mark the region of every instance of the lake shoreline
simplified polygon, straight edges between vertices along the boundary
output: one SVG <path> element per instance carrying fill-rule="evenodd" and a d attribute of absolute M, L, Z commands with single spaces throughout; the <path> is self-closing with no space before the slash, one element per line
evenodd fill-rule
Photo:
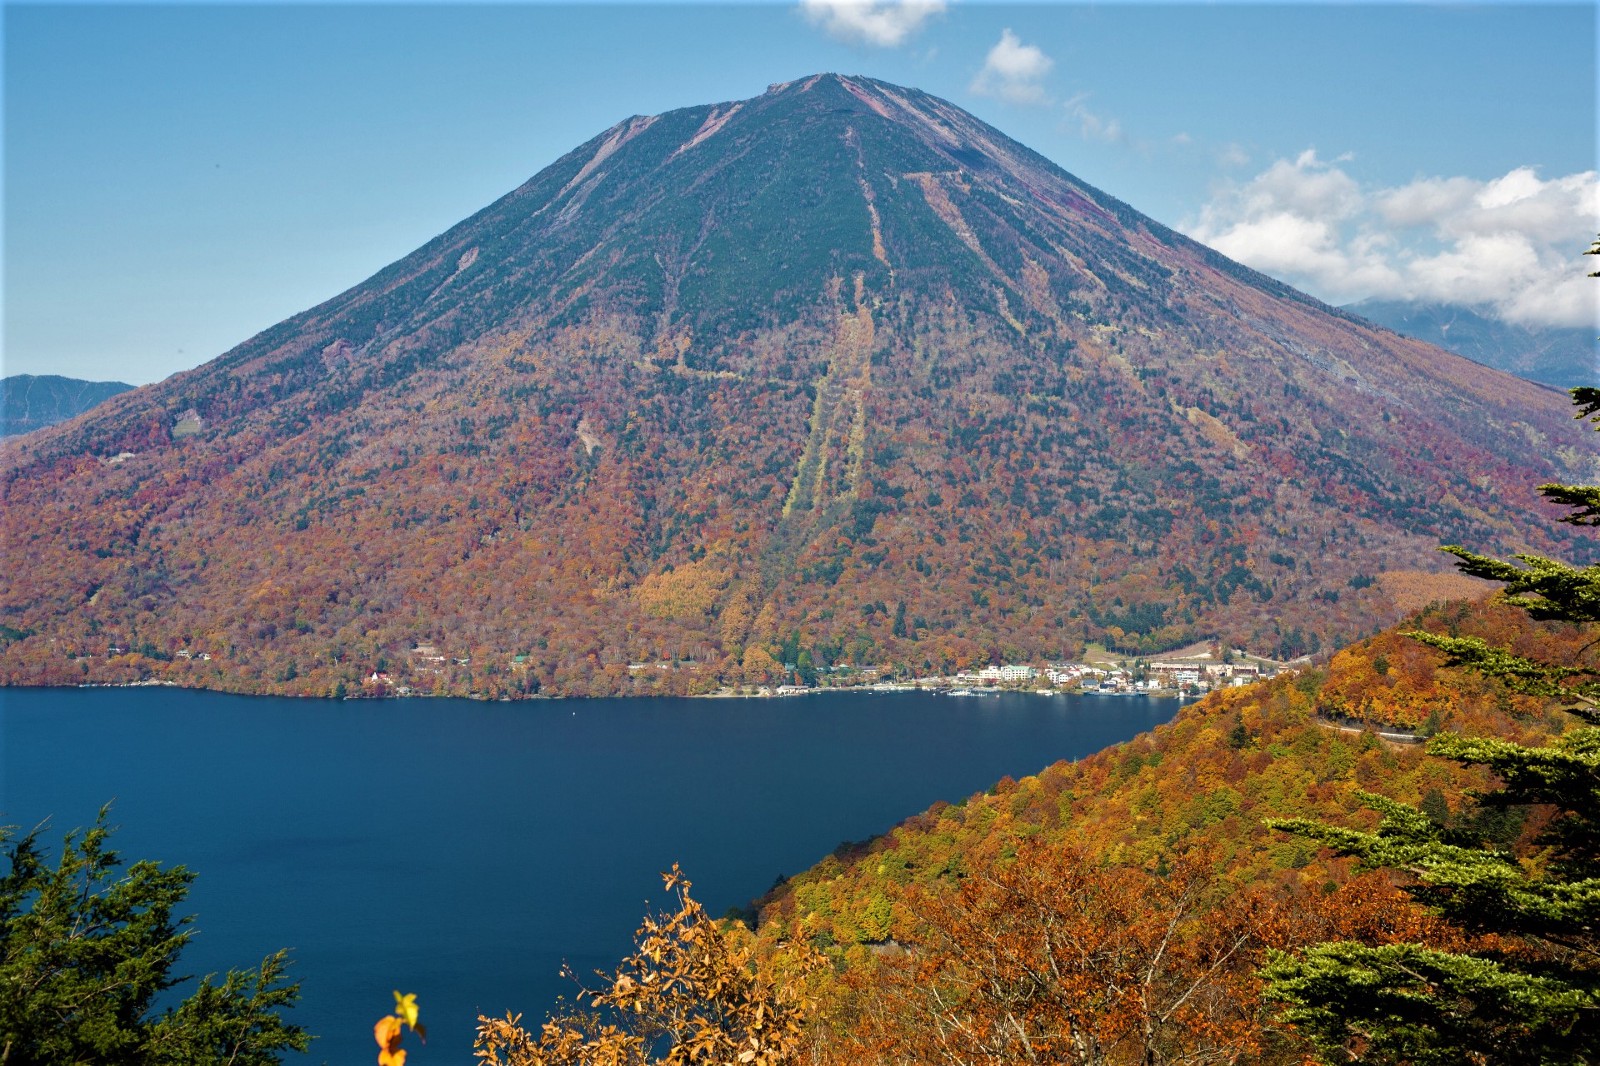
<path fill-rule="evenodd" d="M 960 697 L 1024 696 L 1044 698 L 1074 697 L 1123 698 L 1141 696 L 1160 699 L 1195 700 L 1204 695 L 1163 688 L 1143 691 L 1104 692 L 1065 687 L 1051 690 L 1024 688 L 971 688 L 955 685 L 872 684 L 853 686 L 815 687 L 786 692 L 719 690 L 714 692 L 685 694 L 575 695 L 528 693 L 517 696 L 492 696 L 484 694 L 454 695 L 411 691 L 370 694 L 323 695 L 242 691 L 185 685 L 173 680 L 153 678 L 129 682 L 84 682 L 73 685 L 0 685 L 0 699 L 6 691 L 26 691 L 166 688 L 183 691 L 266 699 L 290 699 L 307 702 L 316 701 L 372 703 L 407 700 L 444 699 L 497 703 L 517 703 L 529 701 L 590 701 L 616 699 L 671 700 L 770 700 L 823 695 L 915 693 Z"/>

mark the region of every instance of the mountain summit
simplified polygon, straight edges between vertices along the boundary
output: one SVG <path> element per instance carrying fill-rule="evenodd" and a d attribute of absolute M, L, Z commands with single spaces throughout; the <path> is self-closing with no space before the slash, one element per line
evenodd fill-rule
<path fill-rule="evenodd" d="M 206 363 L 0 450 L 6 551 L 15 564 L 0 579 L 0 669 L 11 683 L 163 676 L 221 688 L 321 693 L 373 682 L 446 692 L 670 691 L 847 665 L 941 670 L 999 659 L 1069 655 L 1090 640 L 1149 652 L 1209 636 L 1288 656 L 1365 630 L 1403 605 L 1443 541 L 1556 552 L 1528 485 L 1593 478 L 1596 458 L 1569 420 L 1566 398 L 1343 314 L 1157 224 L 943 100 L 867 78 L 816 75 L 741 101 L 626 119 L 375 277 Z"/>

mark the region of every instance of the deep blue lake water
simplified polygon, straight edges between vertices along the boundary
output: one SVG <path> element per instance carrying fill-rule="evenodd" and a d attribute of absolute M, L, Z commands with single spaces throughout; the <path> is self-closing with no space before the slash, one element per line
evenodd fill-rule
<path fill-rule="evenodd" d="M 412 1051 L 412 1063 L 466 1062 L 476 1015 L 519 1011 L 535 1026 L 559 995 L 575 991 L 559 974 L 564 960 L 579 974 L 615 966 L 647 906 L 660 903 L 658 872 L 679 861 L 713 915 L 758 896 L 780 875 L 802 871 L 844 840 L 867 838 L 942 799 L 952 801 L 1063 759 L 1079 758 L 1171 719 L 1174 699 L 1012 695 L 960 698 L 914 693 L 821 695 L 779 700 L 626 699 L 497 703 L 442 699 L 358 702 L 305 701 L 152 689 L 0 689 L 0 822 L 31 827 L 48 818 L 51 856 L 64 830 L 91 823 L 100 805 L 114 800 L 115 845 L 125 858 L 186 864 L 199 875 L 188 900 L 200 931 L 183 956 L 183 973 L 197 974 L 254 964 L 277 947 L 291 947 L 303 990 L 291 1017 L 318 1035 L 309 1062 L 356 1063 L 374 1059 L 371 1024 L 392 1008 L 391 988 L 418 994 L 431 1045 Z"/>

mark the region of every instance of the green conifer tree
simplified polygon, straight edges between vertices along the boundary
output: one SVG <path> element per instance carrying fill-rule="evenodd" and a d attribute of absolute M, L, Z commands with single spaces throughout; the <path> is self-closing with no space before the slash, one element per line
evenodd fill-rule
<path fill-rule="evenodd" d="M 6 864 L 0 879 L 0 1065 L 115 1063 L 262 1066 L 279 1062 L 281 1051 L 306 1051 L 311 1038 L 299 1027 L 285 1022 L 279 1013 L 298 999 L 298 984 L 285 980 L 286 953 L 268 956 L 256 970 L 230 971 L 219 985 L 207 976 L 190 996 L 158 1011 L 156 997 L 181 981 L 170 973 L 190 935 L 189 918 L 174 916 L 195 876 L 185 868 L 139 862 L 125 868 L 109 845 L 104 810 L 93 828 L 67 837 L 58 863 L 51 867 L 40 854 L 34 832 L 15 839 L 10 829 L 0 829 Z"/>
<path fill-rule="evenodd" d="M 1347 942 L 1325 943 L 1293 956 L 1276 953 L 1264 971 L 1267 997 L 1284 1005 L 1280 1015 L 1309 1037 L 1324 1061 L 1409 1064 L 1587 1064 L 1600 1062 L 1600 672 L 1591 643 L 1578 662 L 1558 663 L 1528 658 L 1478 639 L 1417 632 L 1411 635 L 1441 650 L 1450 664 L 1493 676 L 1515 691 L 1556 700 L 1582 723 L 1545 746 L 1529 747 L 1498 739 L 1439 734 L 1428 743 L 1429 754 L 1492 769 L 1503 785 L 1478 800 L 1482 812 L 1531 807 L 1547 818 L 1531 853 L 1520 856 L 1481 832 L 1448 828 L 1417 809 L 1369 794 L 1363 798 L 1383 816 L 1376 832 L 1360 832 L 1301 819 L 1276 823 L 1278 828 L 1320 841 L 1368 866 L 1396 869 L 1409 875 L 1408 892 L 1469 934 L 1487 935 L 1478 949 L 1454 954 L 1411 943 L 1376 947 Z M 1511 563 L 1449 546 L 1463 572 L 1504 584 L 1506 601 L 1541 619 L 1591 626 L 1600 620 L 1600 566 L 1575 566 L 1528 554 Z M 1538 489 L 1546 498 L 1574 509 L 1561 520 L 1579 526 L 1600 526 L 1600 487 L 1551 484 Z M 1580 418 L 1600 423 L 1600 388 L 1572 389 Z"/>

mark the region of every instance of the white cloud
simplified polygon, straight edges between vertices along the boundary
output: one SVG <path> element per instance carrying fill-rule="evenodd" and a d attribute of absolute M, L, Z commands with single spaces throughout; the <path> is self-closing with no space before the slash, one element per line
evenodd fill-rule
<path fill-rule="evenodd" d="M 921 28 L 926 21 L 945 10 L 945 0 L 800 0 L 800 6 L 810 21 L 820 26 L 830 35 L 845 41 L 870 44 L 882 47 L 898 47 Z"/>
<path fill-rule="evenodd" d="M 1279 160 L 1248 181 L 1223 187 L 1186 231 L 1232 257 L 1302 287 L 1335 304 L 1371 297 L 1476 304 L 1509 321 L 1530 325 L 1593 326 L 1600 322 L 1600 287 L 1588 279 L 1580 255 L 1600 228 L 1600 176 L 1591 171 L 1546 180 L 1527 166 L 1488 181 L 1459 177 L 1423 177 L 1390 189 L 1365 187 L 1335 161 L 1325 162 L 1309 149 L 1294 160 Z"/>
<path fill-rule="evenodd" d="M 1090 94 L 1078 93 L 1063 103 L 1063 108 L 1070 124 L 1076 125 L 1078 133 L 1086 139 L 1118 143 L 1126 139 L 1120 120 L 1114 118 L 1108 118 L 1093 111 L 1086 105 Z"/>
<path fill-rule="evenodd" d="M 1451 216 L 1470 206 L 1479 187 L 1479 183 L 1463 177 L 1418 179 L 1403 187 L 1384 191 L 1377 195 L 1374 206 L 1384 221 L 1396 226 L 1411 227 L 1426 225 L 1434 218 Z"/>
<path fill-rule="evenodd" d="M 1314 151 L 1308 149 L 1293 161 L 1278 160 L 1240 190 L 1240 205 L 1247 217 L 1281 211 L 1304 217 L 1326 220 L 1343 220 L 1362 210 L 1363 197 L 1355 181 L 1342 171 L 1318 160 Z"/>
<path fill-rule="evenodd" d="M 1237 169 L 1250 163 L 1251 157 L 1244 148 L 1236 143 L 1229 143 L 1220 150 L 1217 157 L 1219 165 L 1227 169 Z"/>
<path fill-rule="evenodd" d="M 987 54 L 984 66 L 969 87 L 975 94 L 1003 99 L 1016 103 L 1039 104 L 1049 102 L 1041 81 L 1054 65 L 1053 60 L 1035 45 L 1025 45 L 1011 29 L 1005 28 L 999 40 Z"/>

